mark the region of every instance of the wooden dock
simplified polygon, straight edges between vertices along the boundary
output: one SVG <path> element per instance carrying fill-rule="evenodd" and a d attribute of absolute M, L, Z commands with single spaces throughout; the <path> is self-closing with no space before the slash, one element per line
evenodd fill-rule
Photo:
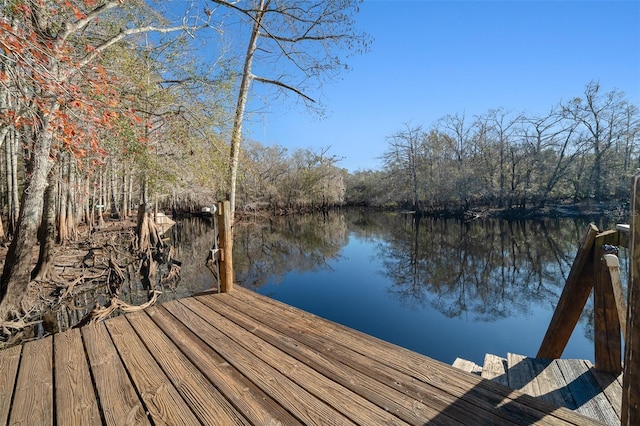
<path fill-rule="evenodd" d="M 346 425 L 411 424 L 416 425 L 511 424 L 585 425 L 601 423 L 565 408 L 561 408 L 480 377 L 237 287 L 229 293 L 204 295 L 170 302 L 151 308 L 0 351 L 0 424 L 65 424 L 90 425 L 167 424 L 171 425 L 214 424 L 290 425 L 299 424 Z"/>
<path fill-rule="evenodd" d="M 565 407 L 609 425 L 620 425 L 622 402 L 622 374 L 613 374 L 596 371 L 590 360 L 570 359 L 540 359 L 509 353 L 506 358 L 490 354 L 485 355 L 483 367 L 459 358 L 452 364 L 456 367 L 525 393 L 558 406 Z"/>

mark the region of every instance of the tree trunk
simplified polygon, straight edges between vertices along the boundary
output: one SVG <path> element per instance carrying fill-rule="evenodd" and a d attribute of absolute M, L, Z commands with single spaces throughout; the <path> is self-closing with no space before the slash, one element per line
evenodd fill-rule
<path fill-rule="evenodd" d="M 150 210 L 147 193 L 147 185 L 146 178 L 143 182 L 141 194 L 141 202 L 138 208 L 137 219 L 137 227 L 136 232 L 138 240 L 137 248 L 140 252 L 147 251 L 152 248 L 161 248 L 163 245 L 160 235 Z"/>
<path fill-rule="evenodd" d="M 47 178 L 52 165 L 50 158 L 53 131 L 49 124 L 49 118 L 58 111 L 55 102 L 49 115 L 44 115 L 40 117 L 41 128 L 39 130 L 32 155 L 33 159 L 30 180 L 23 194 L 21 206 L 15 234 L 7 254 L 0 284 L 0 320 L 5 320 L 18 315 L 24 310 L 22 302 L 30 281 L 34 248 L 37 240 L 37 233 L 41 220 L 44 201 L 44 195 L 47 185 Z"/>
<path fill-rule="evenodd" d="M 103 184 L 103 177 L 104 173 L 101 170 L 99 181 L 99 190 L 98 205 L 101 206 L 97 208 L 98 220 L 98 226 L 102 227 L 105 225 L 104 220 L 103 213 L 105 204 Z"/>
<path fill-rule="evenodd" d="M 117 185 L 117 180 L 116 169 L 113 163 L 113 159 L 110 159 L 109 164 L 109 175 L 110 173 L 109 190 L 110 212 L 110 217 L 115 218 L 120 218 L 120 213 L 118 208 Z"/>
<path fill-rule="evenodd" d="M 55 183 L 58 173 L 59 168 L 56 163 L 49 175 L 49 184 L 45 192 L 43 211 L 43 219 L 38 232 L 38 239 L 40 244 L 38 261 L 32 273 L 32 279 L 41 281 L 48 279 L 50 275 L 52 256 L 52 248 L 55 242 L 56 214 L 56 206 L 57 186 Z"/>
<path fill-rule="evenodd" d="M 77 239 L 77 195 L 76 184 L 75 163 L 75 159 L 70 155 L 68 161 L 67 189 L 66 220 L 67 238 L 73 241 Z"/>
<path fill-rule="evenodd" d="M 134 178 L 133 180 L 133 175 L 130 171 L 129 176 L 129 183 L 128 192 L 127 209 L 130 215 L 131 213 L 132 215 L 133 205 L 132 207 L 133 193 L 133 184 Z"/>
<path fill-rule="evenodd" d="M 127 182 L 127 172 L 126 167 L 123 161 L 122 168 L 122 207 L 121 209 L 122 215 L 121 219 L 125 220 L 130 214 L 128 207 L 128 203 L 129 203 L 128 199 Z"/>
<path fill-rule="evenodd" d="M 60 195 L 59 200 L 57 220 L 58 230 L 58 241 L 61 245 L 65 245 L 69 238 L 67 224 L 68 185 L 67 179 L 68 173 L 68 164 L 66 156 L 64 154 L 60 156 L 61 166 L 59 176 L 59 188 L 58 192 Z"/>
<path fill-rule="evenodd" d="M 16 146 L 17 142 L 17 136 L 15 130 L 11 130 L 8 134 L 5 144 L 5 151 L 8 165 L 7 166 L 6 174 L 8 197 L 8 221 L 7 226 L 9 235 L 13 236 L 16 232 L 16 228 L 19 215 L 19 207 L 20 209 L 18 190 L 18 165 L 17 150 Z"/>
<path fill-rule="evenodd" d="M 240 147 L 242 136 L 242 124 L 250 86 L 253 79 L 252 68 L 252 64 L 257 45 L 261 23 L 265 10 L 269 3 L 269 0 L 260 0 L 260 2 L 254 18 L 254 23 L 245 59 L 242 78 L 237 101 L 231 138 L 230 161 L 228 179 L 229 196 L 232 224 L 235 210 L 236 184 L 239 161 Z"/>
<path fill-rule="evenodd" d="M 90 190 L 90 181 L 88 177 L 85 177 L 83 183 L 84 191 L 82 198 L 83 220 L 86 225 L 91 229 L 93 225 L 92 220 L 90 209 L 91 208 L 90 203 L 90 196 L 89 198 Z"/>

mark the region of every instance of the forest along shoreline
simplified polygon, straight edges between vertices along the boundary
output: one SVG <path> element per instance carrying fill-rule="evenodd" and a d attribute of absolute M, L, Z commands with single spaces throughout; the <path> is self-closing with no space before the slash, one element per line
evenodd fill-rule
<path fill-rule="evenodd" d="M 27 297 L 24 309 L 27 314 L 12 323 L 3 323 L 0 332 L 0 349 L 5 348 L 92 322 L 98 322 L 117 314 L 143 309 L 154 304 L 163 289 L 175 290 L 180 280 L 180 261 L 173 258 L 173 248 L 167 238 L 161 235 L 162 230 L 152 231 L 157 233 L 152 246 L 142 251 L 137 248 L 136 218 L 118 219 L 106 219 L 101 225 L 91 228 L 84 226 L 78 227 L 78 238 L 74 241 L 54 246 L 52 255 L 55 260 L 52 269 L 45 279 L 38 279 L 38 284 Z M 485 218 L 495 218 L 509 220 L 532 220 L 548 218 L 587 218 L 595 221 L 602 216 L 621 222 L 628 220 L 628 203 L 574 203 L 551 205 L 541 208 L 519 209 L 480 208 L 465 210 L 426 210 L 419 212 L 391 210 L 400 213 L 411 214 L 415 217 L 431 217 L 454 218 L 467 221 Z M 300 214 L 299 211 L 237 211 L 236 222 L 250 227 L 252 221 L 267 219 L 272 215 Z M 146 292 L 147 296 L 134 305 L 120 298 L 124 291 L 130 299 L 134 293 Z M 65 304 L 78 314 L 63 318 L 57 315 L 57 310 Z M 0 268 L 3 268 L 8 248 L 8 243 L 0 245 Z M 174 212 L 176 218 L 194 215 L 188 212 Z M 318 209 L 327 214 L 330 209 Z M 82 306 L 78 307 L 77 300 L 82 300 Z M 344 207 L 362 209 L 364 207 Z"/>

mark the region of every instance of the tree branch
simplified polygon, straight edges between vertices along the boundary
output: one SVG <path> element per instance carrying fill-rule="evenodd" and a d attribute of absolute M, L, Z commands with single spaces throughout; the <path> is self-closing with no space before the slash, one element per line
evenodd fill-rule
<path fill-rule="evenodd" d="M 72 24 L 67 22 L 64 27 L 64 31 L 62 33 L 59 38 L 60 43 L 64 43 L 69 36 L 73 33 L 78 31 L 87 25 L 101 14 L 115 7 L 119 6 L 121 2 L 116 0 L 107 2 L 97 7 L 88 13 L 86 15 L 84 18 L 79 20 Z"/>
<path fill-rule="evenodd" d="M 257 81 L 264 83 L 271 84 L 278 86 L 293 92 L 305 99 L 311 102 L 315 103 L 316 101 L 308 96 L 298 89 L 294 87 L 277 80 L 268 79 L 253 75 L 252 78 Z"/>
<path fill-rule="evenodd" d="M 184 25 L 181 25 L 173 27 L 163 27 L 149 26 L 122 30 L 116 35 L 93 49 L 91 53 L 86 56 L 79 64 L 78 68 L 81 69 L 92 61 L 105 50 L 116 43 L 131 35 L 139 34 L 148 32 L 167 33 L 179 31 L 196 31 L 207 27 L 208 23 L 201 26 L 192 27 Z"/>

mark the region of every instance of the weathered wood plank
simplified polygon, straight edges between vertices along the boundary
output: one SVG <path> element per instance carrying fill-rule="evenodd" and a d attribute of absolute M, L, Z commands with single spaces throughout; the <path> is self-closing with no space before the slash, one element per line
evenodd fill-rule
<path fill-rule="evenodd" d="M 616 376 L 612 374 L 599 372 L 594 369 L 590 369 L 591 373 L 595 379 L 603 393 L 609 401 L 617 416 L 619 419 L 621 417 L 622 401 L 622 374 Z"/>
<path fill-rule="evenodd" d="M 193 425 L 199 422 L 189 407 L 158 365 L 131 327 L 124 316 L 120 316 L 107 320 L 105 324 L 121 358 L 138 391 L 142 398 L 154 424 L 179 425 Z"/>
<path fill-rule="evenodd" d="M 242 289 L 236 289 L 231 293 L 195 297 L 110 320 L 101 325 L 92 325 L 80 330 L 55 336 L 44 351 L 31 349 L 30 358 L 55 382 L 56 390 L 40 401 L 49 401 L 49 415 L 34 415 L 30 406 L 28 424 L 52 423 L 58 414 L 58 423 L 96 424 L 95 410 L 99 410 L 105 424 L 142 424 L 151 420 L 155 424 L 374 424 L 423 424 L 444 425 L 473 424 L 512 425 L 516 424 L 577 425 L 598 424 L 593 420 L 552 405 L 405 349 Z M 552 398 L 574 389 L 581 408 L 595 410 L 590 414 L 609 423 L 619 414 L 608 401 L 616 398 L 615 386 L 621 389 L 619 378 L 591 376 L 590 364 L 583 362 L 580 368 L 588 372 L 562 372 L 556 361 L 521 359 L 534 376 L 529 381 L 539 394 Z M 8 365 L 7 371 L 0 369 L 0 379 L 18 390 L 26 375 L 19 349 L 0 353 L 0 366 Z M 82 411 L 88 399 L 95 398 L 99 399 L 84 420 L 71 411 L 75 405 Z M 504 361 L 495 356 L 496 371 L 487 367 L 487 375 L 505 378 Z M 10 423 L 16 413 L 25 412 L 25 403 L 7 410 Z M 553 385 L 554 379 L 569 377 L 569 384 Z M 581 380 L 591 380 L 594 389 L 585 391 Z M 605 391 L 597 400 L 597 383 L 601 383 Z M 83 342 L 89 359 L 89 369 L 83 354 Z M 44 366 L 38 356 L 48 358 Z"/>
<path fill-rule="evenodd" d="M 314 364 L 311 360 L 317 361 L 302 354 L 301 349 L 306 346 L 312 351 L 318 352 L 332 364 L 344 363 L 350 367 L 341 382 L 347 387 L 354 386 L 354 376 L 372 379 L 396 391 L 389 403 L 380 403 L 396 415 L 411 424 L 422 424 L 426 422 L 437 424 L 459 424 L 460 420 L 470 418 L 493 424 L 512 424 L 512 420 L 507 420 L 489 410 L 485 411 L 478 409 L 477 405 L 467 400 L 458 398 L 440 386 L 416 380 L 413 376 L 390 367 L 384 362 L 391 360 L 395 363 L 403 363 L 402 354 L 392 350 L 383 351 L 385 357 L 369 355 L 373 337 L 362 335 L 369 344 L 361 344 L 348 335 L 341 335 L 342 343 L 336 343 L 336 336 L 341 334 L 339 329 L 330 339 L 318 333 L 316 328 L 322 328 L 326 320 L 311 316 L 315 320 L 308 323 L 299 319 L 303 315 L 310 315 L 291 307 L 292 318 L 287 318 L 283 315 L 274 315 L 268 310 L 255 309 L 255 298 L 249 298 L 248 303 L 232 300 L 231 296 L 225 295 L 221 297 L 208 298 L 211 304 L 220 300 L 216 309 L 223 309 L 227 306 L 234 306 L 236 311 L 255 316 L 256 322 L 271 327 L 294 341 L 285 346 L 281 346 L 284 351 L 291 347 L 290 353 L 305 363 L 309 362 L 317 369 L 323 370 L 322 361 Z M 380 385 L 375 385 L 361 393 L 373 402 L 379 402 L 375 393 Z M 257 327 L 253 332 L 261 334 L 265 327 Z M 344 378 L 348 378 L 348 383 L 344 383 Z"/>
<path fill-rule="evenodd" d="M 418 382 L 412 377 L 392 369 L 378 360 L 366 356 L 367 349 L 356 344 L 348 348 L 334 344 L 331 340 L 312 336 L 312 331 L 300 326 L 300 322 L 287 319 L 276 321 L 280 316 L 275 316 L 267 312 L 260 312 L 253 307 L 247 309 L 245 303 L 231 309 L 232 300 L 227 299 L 217 304 L 218 298 L 208 298 L 205 303 L 234 321 L 304 363 L 354 391 L 406 421 L 413 424 L 420 424 L 438 418 L 438 424 L 456 424 L 460 418 L 468 418 L 477 414 L 473 407 L 464 400 L 455 405 L 456 400 L 449 394 L 429 385 Z M 453 417 L 449 419 L 442 415 L 442 410 L 449 408 Z M 500 418 L 490 414 L 491 420 L 494 424 L 500 424 Z M 389 358 L 398 354 L 388 353 Z M 287 327 L 293 324 L 292 331 Z"/>
<path fill-rule="evenodd" d="M 56 398 L 56 416 L 58 424 L 95 425 L 102 424 L 86 358 L 85 352 L 79 329 L 72 329 L 63 333 L 55 334 L 54 339 L 54 347 Z"/>
<path fill-rule="evenodd" d="M 184 312 L 190 308 L 181 303 L 165 304 L 166 308 L 178 318 L 195 333 L 199 335 L 230 363 L 245 375 L 249 377 L 264 391 L 269 394 L 285 408 L 305 423 L 320 424 L 328 419 L 333 423 L 340 424 L 354 424 L 349 419 L 330 406 L 307 391 L 292 380 L 264 362 L 250 351 L 239 345 L 219 330 L 197 315 L 192 312 Z M 266 348 L 260 347 L 253 350 L 261 350 Z"/>
<path fill-rule="evenodd" d="M 280 423 L 288 425 L 302 424 L 298 420 L 285 410 L 251 381 L 220 356 L 201 339 L 165 309 L 166 304 L 161 307 L 153 307 L 146 310 L 148 315 L 181 350 L 224 395 L 249 421 L 256 425 L 274 425 Z"/>
<path fill-rule="evenodd" d="M 566 383 L 557 365 L 551 360 L 536 359 L 514 354 L 508 354 L 508 368 L 509 386 L 541 399 L 557 406 L 575 408 L 575 403 L 570 393 L 566 388 Z"/>
<path fill-rule="evenodd" d="M 576 408 L 576 402 L 568 388 L 567 385 L 566 379 L 556 361 L 557 360 L 552 360 L 550 364 L 546 363 L 550 360 L 541 360 L 544 364 L 544 369 L 541 375 L 541 380 L 547 380 L 549 383 L 542 386 L 542 390 L 546 391 L 553 392 L 553 397 L 557 398 L 554 402 L 561 406 L 562 406 L 572 409 L 572 410 Z"/>
<path fill-rule="evenodd" d="M 536 379 L 536 374 L 530 358 L 518 354 L 508 353 L 507 357 L 508 371 L 508 384 L 510 388 L 519 390 L 531 396 L 539 396 L 542 394 L 537 380 Z"/>
<path fill-rule="evenodd" d="M 471 361 L 464 359 L 460 358 L 456 358 L 452 364 L 453 367 L 463 371 L 478 375 L 481 375 L 483 367 L 480 366 Z"/>
<path fill-rule="evenodd" d="M 578 321 L 593 287 L 594 282 L 593 271 L 593 248 L 598 229 L 594 224 L 590 224 L 579 246 L 577 254 L 550 323 L 537 354 L 537 358 L 555 359 L 560 358 Z"/>
<path fill-rule="evenodd" d="M 217 328 L 246 349 L 252 352 L 264 362 L 287 377 L 314 396 L 323 401 L 356 423 L 361 424 L 403 424 L 398 418 L 359 395 L 330 379 L 271 344 L 255 334 L 255 329 L 250 332 L 202 304 L 196 299 L 191 298 L 181 300 L 188 307 L 214 324 Z"/>
<path fill-rule="evenodd" d="M 411 424 L 422 424 L 426 421 L 437 417 L 441 410 L 450 405 L 451 401 L 444 401 L 431 394 L 423 396 L 415 394 L 411 386 L 405 386 L 405 380 L 401 375 L 390 377 L 373 368 L 354 368 L 358 360 L 351 357 L 347 358 L 340 355 L 335 357 L 324 356 L 334 352 L 329 345 L 315 345 L 304 339 L 297 340 L 292 336 L 270 327 L 264 319 L 258 321 L 248 314 L 254 309 L 247 306 L 241 311 L 234 309 L 226 303 L 219 302 L 221 298 L 197 298 L 215 311 L 259 337 L 272 344 L 296 359 L 344 387 L 351 390 L 386 411 Z M 455 419 L 442 419 L 442 424 L 456 424 Z M 394 389 L 401 386 L 401 390 Z M 396 420 L 391 418 L 387 422 Z"/>
<path fill-rule="evenodd" d="M 609 270 L 610 278 L 620 326 L 623 338 L 626 338 L 627 308 L 626 297 L 623 290 L 620 272 L 620 265 L 618 257 L 613 254 L 607 254 L 603 256 Z"/>
<path fill-rule="evenodd" d="M 459 413 L 451 412 L 470 402 L 475 407 L 467 417 L 479 419 L 486 413 L 478 406 L 488 409 L 484 397 L 492 397 L 486 394 L 479 398 L 474 393 L 482 393 L 482 389 L 476 386 L 479 380 L 468 383 L 455 380 L 456 372 L 466 379 L 474 377 L 433 360 L 422 357 L 414 353 L 331 322 L 319 320 L 316 316 L 302 312 L 259 295 L 250 294 L 244 301 L 248 304 L 259 300 L 266 305 L 266 311 L 260 316 L 266 321 L 281 319 L 285 325 L 291 327 L 293 334 L 304 322 L 307 326 L 301 331 L 299 339 L 315 335 L 319 342 L 328 342 L 327 354 L 336 354 L 339 358 L 350 359 L 351 365 L 357 367 L 356 358 L 339 352 L 353 349 L 369 356 L 377 362 L 385 364 L 385 369 L 366 364 L 365 370 L 379 377 L 393 371 L 390 377 L 401 382 L 403 386 L 412 386 L 411 391 L 435 395 L 443 392 L 455 397 L 450 402 L 450 408 L 443 408 L 443 415 L 451 414 L 456 418 L 461 418 Z M 494 410 L 497 405 L 502 408 L 498 413 L 511 421 L 521 421 L 525 413 L 511 413 L 512 406 L 499 397 L 491 403 Z M 432 366 L 423 374 L 415 374 L 428 365 Z M 241 298 L 243 294 L 235 291 L 231 296 Z M 425 385 L 430 388 L 425 392 Z M 226 305 L 232 301 L 225 300 Z M 538 421 L 543 416 L 537 416 Z"/>
<path fill-rule="evenodd" d="M 366 355 L 399 372 L 411 376 L 411 385 L 418 383 L 439 388 L 443 391 L 459 399 L 452 403 L 450 407 L 458 407 L 467 401 L 475 406 L 475 418 L 478 419 L 478 413 L 490 412 L 512 422 L 520 423 L 527 422 L 538 422 L 542 424 L 554 424 L 565 422 L 569 424 L 596 424 L 592 420 L 565 409 L 555 409 L 550 405 L 523 394 L 463 372 L 439 362 L 332 322 L 318 319 L 315 315 L 303 312 L 260 295 L 239 288 L 227 295 L 243 302 L 262 304 L 269 313 L 265 319 L 280 318 L 291 323 L 292 328 L 306 322 L 304 336 L 314 335 L 333 345 L 339 345 L 344 348 L 357 347 L 366 347 Z M 450 410 L 444 410 L 443 416 L 450 414 Z M 290 332 L 295 334 L 295 329 Z"/>
<path fill-rule="evenodd" d="M 623 401 L 621 421 L 623 426 L 632 426 L 640 424 L 640 374 L 640 219 L 640 173 L 636 173 L 632 178 L 631 185 L 630 244 L 629 261 L 630 269 L 627 301 L 628 305 L 627 318 L 627 332 L 625 346 L 623 385 Z"/>
<path fill-rule="evenodd" d="M 591 418 L 596 419 L 607 424 L 617 424 L 618 418 L 606 397 L 600 392 L 600 388 L 590 371 L 590 366 L 584 362 L 571 362 L 574 360 L 559 359 L 555 361 L 558 365 L 567 383 L 567 387 L 571 393 L 576 403 L 576 411 L 586 415 Z"/>
<path fill-rule="evenodd" d="M 0 351 L 0 425 L 6 424 L 9 414 L 14 387 L 19 365 L 22 346 L 16 346 Z"/>
<path fill-rule="evenodd" d="M 229 402 L 180 351 L 146 314 L 142 312 L 127 314 L 126 318 L 136 331 L 156 361 L 161 367 L 183 398 L 189 405 L 200 421 L 207 425 L 222 424 L 249 424 L 244 418 Z"/>
<path fill-rule="evenodd" d="M 134 387 L 129 378 L 120 358 L 104 325 L 105 324 L 92 324 L 85 326 L 81 330 L 90 365 L 99 399 L 100 406 L 105 422 L 109 425 L 149 424 L 144 407 L 139 398 Z"/>
<path fill-rule="evenodd" d="M 596 235 L 594 251 L 595 282 L 594 287 L 594 335 L 595 357 L 595 368 L 600 371 L 609 373 L 618 374 L 622 371 L 622 354 L 621 329 L 609 269 L 604 258 L 605 252 L 603 248 L 604 244 L 616 244 L 618 231 L 607 231 Z"/>
<path fill-rule="evenodd" d="M 504 386 L 508 386 L 507 365 L 507 359 L 491 354 L 486 354 L 485 356 L 484 363 L 482 369 L 481 377 L 493 381 L 494 383 L 498 383 Z"/>
<path fill-rule="evenodd" d="M 52 337 L 42 339 L 30 342 L 24 344 L 22 359 L 18 374 L 13 405 L 10 416 L 9 424 L 26 425 L 52 425 L 54 420 L 53 413 L 53 376 Z"/>

